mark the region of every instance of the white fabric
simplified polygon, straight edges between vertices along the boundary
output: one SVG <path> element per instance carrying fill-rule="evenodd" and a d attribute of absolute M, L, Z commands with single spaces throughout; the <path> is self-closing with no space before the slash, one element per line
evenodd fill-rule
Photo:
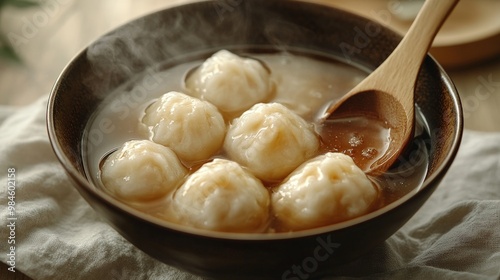
<path fill-rule="evenodd" d="M 163 264 L 149 257 L 131 245 L 119 235 L 94 212 L 73 187 L 55 157 L 49 144 L 45 126 L 45 113 L 46 103 L 44 99 L 24 108 L 0 107 L 0 204 L 4 210 L 8 203 L 7 192 L 7 180 L 8 168 L 16 167 L 16 269 L 35 279 L 202 279 Z M 486 133 L 466 131 L 458 156 L 444 180 L 424 206 L 402 229 L 367 255 L 354 262 L 335 269 L 335 275 L 342 279 L 370 278 L 375 279 L 500 279 L 500 133 Z M 0 218 L 1 262 L 7 262 L 9 229 L 7 225 L 8 211 L 2 210 Z"/>

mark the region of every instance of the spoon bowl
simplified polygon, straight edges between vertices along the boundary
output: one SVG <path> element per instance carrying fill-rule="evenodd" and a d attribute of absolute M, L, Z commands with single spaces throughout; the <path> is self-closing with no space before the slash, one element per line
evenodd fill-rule
<path fill-rule="evenodd" d="M 383 120 L 383 124 L 389 131 L 390 139 L 387 148 L 379 158 L 368 166 L 361 166 L 365 172 L 375 175 L 379 175 L 388 169 L 395 161 L 401 152 L 399 147 L 407 147 L 414 130 L 413 105 L 406 108 L 403 107 L 403 103 L 394 96 L 383 91 L 360 91 L 340 102 L 335 103 L 333 108 L 335 115 L 324 121 L 327 126 L 330 121 L 333 124 L 340 121 L 358 116 L 363 116 L 366 118 L 376 120 Z"/>
<path fill-rule="evenodd" d="M 321 119 L 322 123 L 329 119 L 339 119 L 360 116 L 365 116 L 383 121 L 390 130 L 390 139 L 386 152 L 364 171 L 374 175 L 384 173 L 398 158 L 405 150 L 413 136 L 415 122 L 414 107 L 414 94 L 416 81 L 423 61 L 438 31 L 459 0 L 427 0 L 419 12 L 415 20 L 407 33 L 391 55 L 373 72 L 359 84 L 338 101 L 330 105 Z"/>

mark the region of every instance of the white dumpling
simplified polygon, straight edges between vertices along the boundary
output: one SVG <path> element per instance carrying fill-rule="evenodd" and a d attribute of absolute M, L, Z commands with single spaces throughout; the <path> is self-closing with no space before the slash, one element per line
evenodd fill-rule
<path fill-rule="evenodd" d="M 270 77 L 270 72 L 258 61 L 253 59 L 240 57 L 226 50 L 221 50 L 209 58 L 189 76 L 186 82 L 186 87 L 202 99 L 210 102 L 216 106 L 222 111 L 227 112 L 232 112 L 243 111 L 249 108 L 253 105 L 268 99 L 272 91 L 272 83 Z"/>
<path fill-rule="evenodd" d="M 232 232 L 262 232 L 268 224 L 270 207 L 270 196 L 269 192 L 258 179 L 235 162 L 224 159 L 214 159 L 213 161 L 205 164 L 198 170 L 189 176 L 182 186 L 176 191 L 173 197 L 173 204 L 175 211 L 179 215 L 179 219 L 182 223 L 199 228 L 217 231 Z"/>
<path fill-rule="evenodd" d="M 149 127 L 151 140 L 157 143 L 170 147 L 182 159 L 188 161 L 195 161 L 209 158 L 221 148 L 224 138 L 226 130 L 226 125 L 222 116 L 215 106 L 206 101 L 201 100 L 178 92 L 173 91 L 165 94 L 159 99 L 147 108 L 142 121 L 145 125 Z"/>
<path fill-rule="evenodd" d="M 152 142 L 148 140 L 132 140 L 125 143 L 116 151 L 107 157 L 102 166 L 100 175 L 102 183 L 107 190 L 118 198 L 131 201 L 150 200 L 159 198 L 174 190 L 182 181 L 187 174 L 187 171 L 181 163 L 174 152 L 169 148 Z"/>
<path fill-rule="evenodd" d="M 378 191 L 360 168 L 356 166 L 351 157 L 340 153 L 328 153 L 317 157 L 303 164 L 285 179 L 283 183 L 276 188 L 272 195 L 273 210 L 278 220 L 291 230 L 307 229 L 327 225 L 357 217 L 367 212 L 378 197 Z"/>
<path fill-rule="evenodd" d="M 249 168 L 258 178 L 268 181 L 283 179 L 299 165 L 313 156 L 319 147 L 319 140 L 311 125 L 299 116 L 279 103 L 260 103 L 255 105 L 232 122 L 228 130 L 224 143 L 224 148 L 230 158 Z"/>

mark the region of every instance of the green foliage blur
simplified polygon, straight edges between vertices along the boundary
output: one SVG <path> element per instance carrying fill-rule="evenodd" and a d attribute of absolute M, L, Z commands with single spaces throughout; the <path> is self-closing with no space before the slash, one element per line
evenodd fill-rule
<path fill-rule="evenodd" d="M 0 60 L 5 60 L 18 63 L 22 63 L 22 59 L 19 56 L 15 51 L 4 32 L 6 32 L 0 27 Z M 2 13 L 6 7 L 10 6 L 16 8 L 22 9 L 23 8 L 29 8 L 39 6 L 40 2 L 37 0 L 0 0 L 0 23 L 1 25 L 1 21 Z"/>

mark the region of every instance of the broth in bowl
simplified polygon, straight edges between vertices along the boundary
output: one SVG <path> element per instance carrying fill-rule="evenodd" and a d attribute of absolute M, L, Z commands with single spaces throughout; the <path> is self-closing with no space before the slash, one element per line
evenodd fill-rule
<path fill-rule="evenodd" d="M 280 185 L 285 192 L 300 176 L 291 175 L 283 180 L 254 180 L 248 167 L 232 164 L 223 150 L 214 151 L 212 165 L 183 160 L 172 149 L 152 141 L 150 127 L 141 124 L 147 110 L 163 107 L 152 104 L 162 99 L 164 94 L 176 91 L 202 101 L 213 98 L 206 96 L 201 99 L 194 93 L 186 92 L 185 81 L 209 57 L 220 50 L 227 49 L 242 57 L 256 59 L 268 68 L 273 83 L 270 95 L 259 96 L 252 101 L 261 104 L 281 104 L 288 109 L 264 106 L 254 112 L 272 109 L 278 112 L 287 111 L 287 120 L 293 124 L 314 123 L 303 110 L 315 104 L 321 107 L 353 87 L 388 56 L 401 39 L 399 35 L 380 24 L 338 9 L 300 1 L 243 1 L 221 16 L 215 8 L 221 1 L 203 1 L 162 10 L 125 24 L 92 43 L 72 60 L 60 75 L 49 98 L 47 114 L 47 129 L 54 152 L 78 191 L 97 213 L 133 245 L 162 262 L 208 278 L 223 279 L 269 279 L 294 278 L 293 268 L 308 262 L 322 244 L 332 245 L 327 255 L 315 264 L 316 271 L 307 270 L 309 279 L 333 274 L 336 266 L 356 259 L 382 243 L 404 225 L 422 206 L 437 187 L 451 165 L 459 147 L 463 126 L 459 95 L 449 77 L 432 57 L 425 57 L 415 88 L 416 115 L 418 126 L 408 154 L 385 174 L 378 177 L 358 176 L 359 172 L 345 172 L 338 176 L 325 176 L 321 179 L 367 177 L 370 181 L 368 195 L 356 209 L 366 207 L 376 189 L 376 199 L 367 213 L 347 221 L 329 220 L 334 224 L 308 229 L 299 229 L 294 221 L 279 222 L 272 196 Z M 226 213 L 249 213 L 235 211 L 249 205 L 258 212 L 263 209 L 269 209 L 267 216 L 260 214 L 250 222 L 233 227 L 210 213 L 219 228 L 215 230 L 200 229 L 199 220 L 194 219 L 177 221 L 169 215 L 162 215 L 169 205 L 158 203 L 179 195 L 179 189 L 185 190 L 185 199 L 178 199 L 176 203 L 193 202 L 193 208 L 176 212 L 186 214 L 202 205 L 196 194 L 205 195 L 220 189 L 208 187 L 196 192 L 189 192 L 197 184 L 186 184 L 192 171 L 209 169 L 210 174 L 218 173 L 220 165 L 231 174 L 242 174 L 239 181 L 249 187 L 248 199 L 232 206 L 242 206 Z M 145 161 L 135 161 L 127 167 L 138 169 L 123 174 L 136 175 L 149 173 L 144 167 L 164 163 L 177 167 L 169 180 L 180 181 L 169 188 L 142 190 L 121 188 L 104 187 L 98 173 L 107 158 L 112 159 L 126 143 L 130 144 L 123 150 L 154 151 L 142 154 Z M 310 156 L 313 163 L 296 169 L 299 175 L 329 167 L 339 168 L 346 160 L 331 148 L 327 148 L 332 155 L 321 154 L 328 137 L 313 125 L 318 151 Z M 279 67 L 282 71 L 291 98 L 279 97 L 276 79 Z M 373 31 L 363 45 L 359 46 L 359 31 Z M 235 117 L 223 117 L 226 130 L 241 113 L 231 112 Z M 331 208 L 337 200 L 334 192 L 324 205 Z M 272 59 L 291 63 L 280 67 L 272 66 Z M 151 180 L 161 186 L 163 172 L 152 172 L 159 180 Z M 266 71 L 258 70 L 252 75 L 255 79 L 266 76 Z M 226 110 L 249 106 L 243 102 L 230 105 Z M 368 143 L 355 134 L 352 144 Z M 308 91 L 322 86 L 332 99 L 323 92 Z M 207 105 L 202 105 L 204 114 L 214 111 Z M 388 132 L 381 122 L 381 139 Z M 365 180 L 360 180 L 359 189 L 366 189 Z M 297 85 L 309 81 L 302 91 Z M 213 208 L 214 213 L 225 213 L 220 208 Z M 353 52 L 343 53 L 347 44 Z M 280 211 L 284 211 L 288 203 L 282 203 Z M 296 107 L 286 103 L 298 100 Z M 294 192 L 298 200 L 302 192 Z M 317 214 L 326 209 L 319 206 Z"/>
<path fill-rule="evenodd" d="M 390 137 L 390 127 L 383 121 L 366 116 L 338 121 L 317 122 L 328 103 L 335 101 L 366 77 L 368 71 L 325 54 L 302 50 L 279 52 L 259 49 L 254 51 L 224 51 L 186 58 L 176 63 L 166 63 L 157 71 L 146 71 L 143 76 L 125 83 L 109 96 L 98 109 L 87 126 L 82 150 L 87 176 L 95 185 L 124 203 L 153 216 L 172 222 L 215 231 L 254 233 L 269 233 L 295 231 L 325 226 L 355 218 L 376 210 L 419 188 L 424 180 L 428 163 L 428 130 L 417 106 L 416 114 L 417 122 L 416 134 L 409 152 L 385 174 L 374 176 L 361 172 L 385 153 Z M 251 68 L 223 68 L 224 56 L 229 62 Z M 135 149 L 125 150 L 124 144 L 135 143 Z M 174 104 L 194 104 L 184 108 Z M 221 56 L 222 62 L 212 62 Z M 199 114 L 190 122 L 193 114 Z M 226 86 L 231 82 L 240 84 Z"/>

